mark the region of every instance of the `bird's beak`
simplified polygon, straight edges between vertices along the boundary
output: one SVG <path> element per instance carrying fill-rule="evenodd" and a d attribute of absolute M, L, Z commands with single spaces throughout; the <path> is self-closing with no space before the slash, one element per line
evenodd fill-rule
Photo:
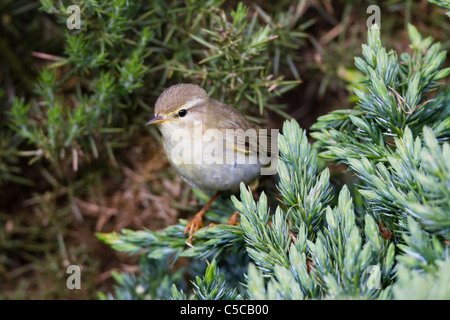
<path fill-rule="evenodd" d="M 170 119 L 163 119 L 163 117 L 159 115 L 157 116 L 151 120 L 146 123 L 146 125 L 157 124 L 163 123 L 169 120 Z"/>

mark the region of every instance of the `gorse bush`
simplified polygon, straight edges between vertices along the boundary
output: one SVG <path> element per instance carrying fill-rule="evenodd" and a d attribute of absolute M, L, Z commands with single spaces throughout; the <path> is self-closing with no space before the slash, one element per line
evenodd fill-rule
<path fill-rule="evenodd" d="M 273 62 L 273 48 L 267 44 L 276 40 L 275 51 L 286 46 L 296 49 L 305 35 L 297 21 L 284 22 L 283 17 L 278 21 L 263 22 L 255 16 L 248 22 L 249 9 L 241 4 L 228 15 L 220 7 L 224 1 L 204 1 L 180 2 L 169 4 L 163 1 L 122 1 L 80 2 L 81 29 L 66 31 L 66 57 L 58 59 L 40 73 L 36 89 L 37 99 L 27 103 L 22 99 L 16 99 L 9 113 L 10 126 L 25 143 L 35 149 L 34 154 L 30 151 L 22 155 L 32 156 L 31 163 L 44 158 L 54 164 L 66 163 L 67 167 L 77 171 L 77 167 L 98 159 L 117 165 L 113 150 L 126 146 L 134 130 L 139 130 L 152 114 L 152 108 L 148 102 L 149 96 L 154 98 L 170 83 L 195 81 L 211 94 L 257 118 L 261 117 L 265 106 L 276 112 L 284 114 L 279 105 L 272 105 L 266 102 L 299 84 L 298 80 L 287 81 L 280 75 L 275 75 L 274 69 L 279 70 L 284 62 L 293 60 L 280 56 Z M 65 24 L 69 15 L 61 2 L 56 7 L 52 1 L 42 1 L 42 10 L 59 17 L 60 22 Z M 70 68 L 63 76 L 56 76 L 56 67 Z M 269 22 L 278 26 L 269 28 Z M 257 107 L 255 112 L 251 112 L 252 107 Z M 10 176 L 4 174 L 2 180 Z"/>

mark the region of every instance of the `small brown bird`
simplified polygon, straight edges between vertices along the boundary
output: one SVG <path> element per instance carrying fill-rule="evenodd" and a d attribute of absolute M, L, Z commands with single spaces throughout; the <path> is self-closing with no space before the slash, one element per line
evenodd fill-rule
<path fill-rule="evenodd" d="M 155 107 L 155 117 L 146 124 L 159 124 L 164 149 L 169 161 L 183 180 L 193 187 L 205 191 L 215 191 L 214 195 L 195 216 L 185 229 L 185 234 L 189 233 L 189 239 L 202 225 L 203 216 L 221 191 L 237 189 L 242 181 L 247 184 L 253 181 L 259 176 L 262 165 L 257 156 L 261 151 L 262 140 L 265 140 L 264 150 L 269 150 L 268 143 L 269 139 L 267 134 L 259 136 L 260 129 L 232 107 L 208 97 L 207 93 L 201 87 L 191 84 L 177 84 L 165 90 L 157 100 Z"/>

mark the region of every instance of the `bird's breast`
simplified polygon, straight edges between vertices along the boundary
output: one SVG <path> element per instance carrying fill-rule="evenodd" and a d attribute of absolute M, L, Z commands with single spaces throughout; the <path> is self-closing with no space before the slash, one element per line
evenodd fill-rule
<path fill-rule="evenodd" d="M 203 190 L 226 190 L 238 188 L 240 182 L 249 183 L 259 175 L 261 166 L 255 156 L 251 157 L 230 147 L 226 142 L 226 138 L 223 132 L 211 130 L 204 130 L 196 132 L 193 130 L 175 130 L 167 126 L 161 130 L 163 137 L 163 144 L 165 152 L 171 164 L 184 180 L 193 187 Z"/>

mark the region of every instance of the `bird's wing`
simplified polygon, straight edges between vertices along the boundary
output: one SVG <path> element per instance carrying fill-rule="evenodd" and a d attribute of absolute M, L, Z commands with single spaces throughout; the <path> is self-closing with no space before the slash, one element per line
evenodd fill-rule
<path fill-rule="evenodd" d="M 221 130 L 224 134 L 233 132 L 234 138 L 232 142 L 231 139 L 225 139 L 226 148 L 230 148 L 233 150 L 247 154 L 257 154 L 264 151 L 266 155 L 270 156 L 271 152 L 271 139 L 270 130 L 264 129 L 260 127 L 246 118 L 234 108 L 215 100 L 209 107 L 216 107 L 217 112 L 214 113 L 216 117 L 215 122 L 217 125 L 217 129 Z M 227 131 L 227 129 L 234 129 L 231 131 Z"/>

